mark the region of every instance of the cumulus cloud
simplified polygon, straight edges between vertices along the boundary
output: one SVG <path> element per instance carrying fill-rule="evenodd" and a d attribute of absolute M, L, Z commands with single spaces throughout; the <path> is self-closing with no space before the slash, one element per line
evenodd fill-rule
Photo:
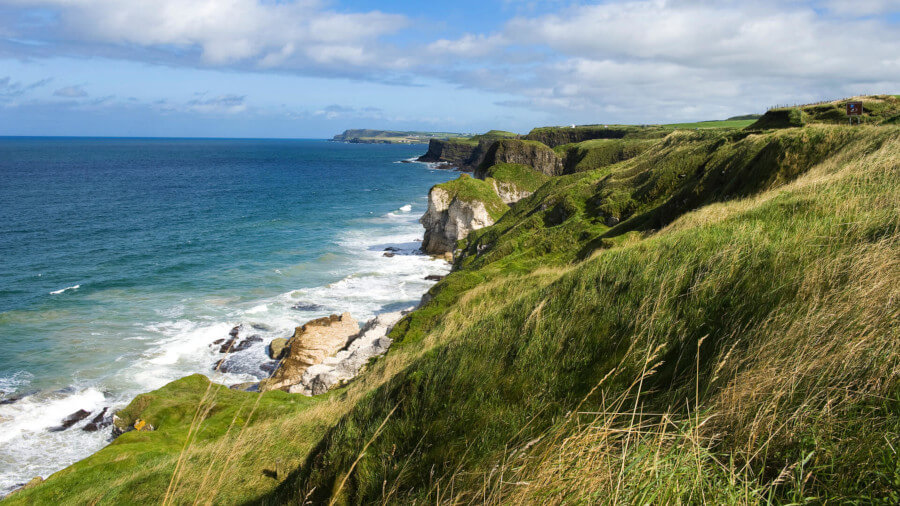
<path fill-rule="evenodd" d="M 74 85 L 76 86 L 69 86 L 58 89 L 53 93 L 55 96 L 67 98 L 80 98 L 87 97 L 88 93 L 80 86 Z"/>
<path fill-rule="evenodd" d="M 750 112 L 780 101 L 813 99 L 878 90 L 872 84 L 900 82 L 900 31 L 897 24 L 858 16 L 848 18 L 825 14 L 806 3 L 663 0 L 630 0 L 565 8 L 550 15 L 512 18 L 497 34 L 466 35 L 454 41 L 440 41 L 433 46 L 463 53 L 478 40 L 492 41 L 510 53 L 530 54 L 533 58 L 519 64 L 507 57 L 492 62 L 493 67 L 472 69 L 467 63 L 454 71 L 438 70 L 448 79 L 455 79 L 466 86 L 519 95 L 519 99 L 506 100 L 503 104 L 583 117 L 606 114 L 618 120 L 644 120 L 726 114 L 740 107 Z M 852 3 L 856 13 L 897 11 L 898 1 L 866 0 Z M 832 2 L 824 7 L 837 13 L 839 2 Z"/>
<path fill-rule="evenodd" d="M 374 11 L 358 13 L 339 12 L 328 9 L 317 0 L 299 0 L 291 2 L 260 2 L 256 0 L 200 0 L 188 2 L 176 0 L 11 0 L 12 4 L 21 7 L 48 7 L 59 11 L 58 30 L 64 30 L 69 39 L 92 43 L 198 51 L 204 64 L 220 65 L 248 62 L 262 66 L 277 65 L 299 67 L 313 63 L 332 65 L 375 65 L 379 56 L 371 47 L 371 42 L 382 36 L 393 33 L 407 25 L 407 19 L 403 16 Z"/>
<path fill-rule="evenodd" d="M 484 33 L 464 32 L 423 41 L 405 37 L 391 37 L 412 25 L 406 16 L 375 11 L 353 12 L 314 0 L 44 0 L 6 0 L 4 8 L 51 11 L 55 14 L 6 27 L 9 39 L 42 41 L 53 36 L 59 44 L 17 45 L 15 50 L 44 57 L 77 45 L 83 52 L 174 65 L 195 65 L 308 74 L 326 77 L 340 75 L 407 85 L 417 78 L 436 78 L 460 86 L 502 95 L 499 104 L 544 113 L 561 121 L 649 121 L 711 118 L 739 112 L 753 112 L 775 103 L 823 99 L 868 92 L 888 91 L 900 81 L 900 31 L 894 13 L 900 12 L 900 0 L 741 1 L 733 0 L 612 0 L 586 5 L 562 1 L 539 2 L 508 0 L 509 9 L 521 14 Z M 189 104 L 164 102 L 158 106 L 204 113 L 242 112 L 248 109 L 244 95 L 197 98 Z M 393 114 L 333 104 L 308 114 L 323 118 L 368 117 Z M 16 93 L 0 89 L 0 97 Z"/>

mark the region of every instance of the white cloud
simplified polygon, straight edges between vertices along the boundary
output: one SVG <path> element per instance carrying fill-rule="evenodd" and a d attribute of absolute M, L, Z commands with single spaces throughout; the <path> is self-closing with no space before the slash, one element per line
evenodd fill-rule
<path fill-rule="evenodd" d="M 521 96 L 504 104 L 552 112 L 561 118 L 626 121 L 703 118 L 731 112 L 753 112 L 778 102 L 812 100 L 867 91 L 897 92 L 896 88 L 871 88 L 871 83 L 900 83 L 900 31 L 898 25 L 871 18 L 844 18 L 822 14 L 803 2 L 762 2 L 662 0 L 628 0 L 567 8 L 553 14 L 512 19 L 496 34 L 468 35 L 454 41 L 438 41 L 448 53 L 459 47 L 459 54 L 473 54 L 477 41 L 494 41 L 508 54 L 528 54 L 539 59 L 483 58 L 487 68 L 471 69 L 471 64 L 459 65 L 456 70 L 441 69 L 441 75 L 472 87 Z M 886 12 L 900 2 L 871 0 L 860 3 L 862 12 Z"/>
<path fill-rule="evenodd" d="M 404 16 L 379 12 L 347 13 L 330 10 L 315 0 L 301 0 L 293 2 L 260 2 L 256 0 L 103 0 L 11 0 L 14 4 L 25 7 L 51 7 L 59 10 L 62 27 L 76 39 L 95 43 L 198 50 L 204 62 L 213 66 L 247 62 L 263 65 L 301 66 L 308 61 L 332 65 L 377 65 L 379 55 L 370 48 L 373 40 L 399 30 L 408 24 Z"/>

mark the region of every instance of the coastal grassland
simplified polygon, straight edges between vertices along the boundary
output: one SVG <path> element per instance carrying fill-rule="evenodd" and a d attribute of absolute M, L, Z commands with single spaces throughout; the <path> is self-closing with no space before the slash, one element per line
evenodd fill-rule
<path fill-rule="evenodd" d="M 647 149 L 659 140 L 653 139 L 597 139 L 585 141 L 578 143 L 568 144 L 555 147 L 554 151 L 565 160 L 565 173 L 569 174 L 603 167 L 632 158 Z"/>
<path fill-rule="evenodd" d="M 493 220 L 499 219 L 508 209 L 506 205 L 497 195 L 494 191 L 490 183 L 482 180 L 473 178 L 467 174 L 461 174 L 457 179 L 436 185 L 435 188 L 439 188 L 447 192 L 451 197 L 464 202 L 480 202 L 484 204 L 489 214 Z"/>
<path fill-rule="evenodd" d="M 718 128 L 743 128 L 753 124 L 756 120 L 756 118 L 752 119 L 739 119 L 719 120 L 692 122 L 682 123 L 666 124 L 662 125 L 663 128 L 674 129 L 695 129 Z"/>
<path fill-rule="evenodd" d="M 508 163 L 503 163 L 490 166 L 484 172 L 484 180 L 489 183 L 491 179 L 495 180 L 499 183 L 511 184 L 522 190 L 534 192 L 548 180 L 549 176 L 535 170 L 527 165 Z"/>
<path fill-rule="evenodd" d="M 512 248 L 501 255 L 499 241 L 461 261 L 456 272 L 432 290 L 444 313 L 395 329 L 401 347 L 425 342 L 420 355 L 360 402 L 327 433 L 305 462 L 265 503 L 299 500 L 357 502 L 654 502 L 762 503 L 802 500 L 895 501 L 900 481 L 894 442 L 900 431 L 900 342 L 896 338 L 900 276 L 898 229 L 900 129 L 818 127 L 732 137 L 674 132 L 666 141 L 676 158 L 669 167 L 657 167 L 657 180 L 675 169 L 686 174 L 675 187 L 627 171 L 654 159 L 649 152 L 600 172 L 554 178 L 531 197 L 519 202 L 495 225 L 479 233 L 495 237 L 525 235 L 540 227 L 529 255 Z M 589 203 L 609 185 L 628 180 L 636 214 L 648 215 L 690 187 L 698 200 L 677 205 L 658 228 L 632 227 L 625 221 L 602 233 L 611 243 L 594 243 L 587 224 L 554 238 L 553 231 L 571 221 L 587 221 L 603 205 Z M 573 207 L 562 221 L 529 220 L 554 214 L 548 202 L 571 196 Z M 403 340 L 420 324 L 428 328 L 414 340 Z M 712 180 L 696 176 L 701 166 L 715 173 Z M 647 191 L 646 185 L 668 192 L 668 199 Z"/>
<path fill-rule="evenodd" d="M 900 116 L 900 98 L 893 95 L 874 95 L 857 97 L 794 107 L 773 108 L 768 111 L 758 120 L 747 128 L 755 130 L 778 128 L 798 127 L 807 124 L 844 124 L 849 122 L 846 113 L 846 104 L 851 101 L 863 101 L 863 114 L 859 119 L 861 123 L 870 124 L 895 124 Z"/>
<path fill-rule="evenodd" d="M 631 503 L 898 502 L 900 482 L 896 442 L 900 437 L 900 340 L 896 339 L 900 290 L 900 127 L 811 126 L 764 132 L 708 130 L 671 132 L 631 158 L 573 174 L 549 178 L 534 194 L 512 205 L 493 226 L 470 233 L 451 273 L 428 292 L 425 303 L 391 330 L 394 346 L 348 386 L 312 399 L 275 392 L 262 395 L 219 390 L 215 402 L 201 401 L 209 383 L 195 376 L 173 383 L 142 406 L 138 398 L 122 415 L 145 418 L 159 430 L 128 433 L 95 455 L 50 477 L 45 484 L 11 497 L 10 503 L 160 503 L 174 474 L 178 480 L 171 493 L 177 503 L 434 503 Z M 447 184 L 468 199 L 497 198 L 486 182 L 464 177 Z M 212 407 L 195 440 L 182 452 L 197 408 Z"/>

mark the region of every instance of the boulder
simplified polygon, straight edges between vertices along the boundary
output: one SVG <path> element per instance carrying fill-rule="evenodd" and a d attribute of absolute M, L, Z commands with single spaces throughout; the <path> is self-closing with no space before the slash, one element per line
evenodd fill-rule
<path fill-rule="evenodd" d="M 279 366 L 270 377 L 260 382 L 260 391 L 267 391 L 279 389 L 288 390 L 294 385 L 300 383 L 303 373 L 311 366 L 322 363 L 325 358 L 333 355 L 339 350 L 346 346 L 351 337 L 359 333 L 359 323 L 346 312 L 340 315 L 334 314 L 326 317 L 313 320 L 297 328 L 294 335 L 287 342 L 287 351 Z"/>
<path fill-rule="evenodd" d="M 276 338 L 271 341 L 268 347 L 268 356 L 274 360 L 279 360 L 283 358 L 288 340 L 284 338 Z"/>
<path fill-rule="evenodd" d="M 90 422 L 82 428 L 83 431 L 90 432 L 95 432 L 112 424 L 112 418 L 109 416 L 107 416 L 109 409 L 108 407 L 104 407 L 100 413 L 90 420 Z"/>
<path fill-rule="evenodd" d="M 50 428 L 49 431 L 54 432 L 58 432 L 63 431 L 71 427 L 80 421 L 86 418 L 90 415 L 91 412 L 81 409 L 69 415 L 63 419 L 60 426 Z"/>
<path fill-rule="evenodd" d="M 325 309 L 325 307 L 321 305 L 312 303 L 301 302 L 292 306 L 291 309 L 302 311 L 320 311 Z"/>
<path fill-rule="evenodd" d="M 232 352 L 236 352 L 245 350 L 251 347 L 253 343 L 257 342 L 261 342 L 264 340 L 258 335 L 252 335 L 241 341 L 231 349 Z"/>
<path fill-rule="evenodd" d="M 344 349 L 338 352 L 333 356 L 325 358 L 321 363 L 308 367 L 304 372 L 299 384 L 289 387 L 288 391 L 292 393 L 301 393 L 307 395 L 319 395 L 338 385 L 345 383 L 358 375 L 364 366 L 374 357 L 384 354 L 393 342 L 387 335 L 396 323 L 413 308 L 405 311 L 381 314 L 368 321 L 362 329 Z"/>

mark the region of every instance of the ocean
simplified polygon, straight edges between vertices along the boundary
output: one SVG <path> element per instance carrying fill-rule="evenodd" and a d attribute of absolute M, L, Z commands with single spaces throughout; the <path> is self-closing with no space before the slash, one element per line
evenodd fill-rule
<path fill-rule="evenodd" d="M 432 283 L 423 279 L 430 274 L 446 274 L 449 264 L 417 253 L 423 231 L 417 220 L 426 209 L 427 189 L 456 175 L 421 163 L 399 163 L 424 152 L 426 146 L 346 144 L 315 140 L 0 138 L 0 491 L 0 495 L 36 476 L 45 477 L 107 445 L 110 431 L 83 432 L 85 420 L 64 431 L 51 432 L 69 414 L 82 409 L 96 413 L 125 406 L 134 396 L 195 372 L 227 384 L 258 380 L 267 374 L 259 367 L 269 362 L 264 350 L 270 340 L 291 335 L 294 327 L 316 317 L 347 311 L 362 322 L 379 313 L 414 306 Z M 212 342 L 226 337 L 238 325 L 241 339 L 256 335 L 260 340 L 229 358 L 226 372 L 212 371 L 221 356 Z M 396 250 L 393 257 L 383 255 L 388 248 Z"/>

